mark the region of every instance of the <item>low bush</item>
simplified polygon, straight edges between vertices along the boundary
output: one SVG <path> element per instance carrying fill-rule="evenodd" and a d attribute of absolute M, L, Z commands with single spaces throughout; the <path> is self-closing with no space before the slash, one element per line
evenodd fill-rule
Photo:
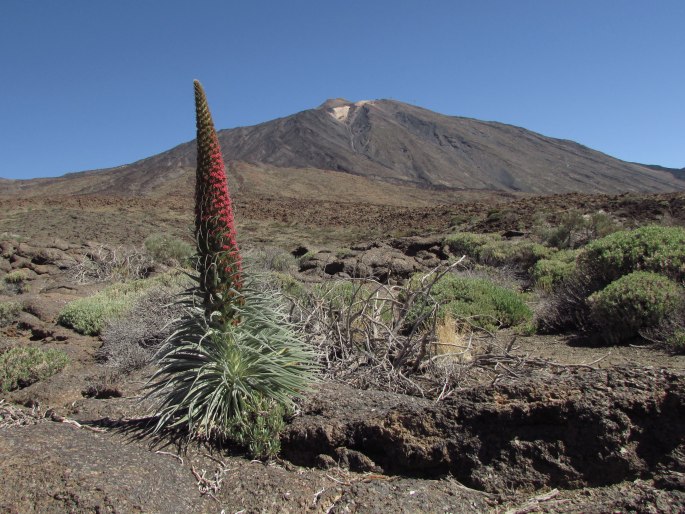
<path fill-rule="evenodd" d="M 467 318 L 476 326 L 489 330 L 517 325 L 531 319 L 533 313 L 517 292 L 497 285 L 486 279 L 466 277 L 448 273 L 434 284 L 431 293 L 432 298 L 441 306 L 438 313 L 439 318 L 443 317 L 448 311 L 456 320 L 463 320 Z M 415 324 L 429 317 L 430 302 L 419 302 L 412 307 L 407 319 L 408 324 Z"/>
<path fill-rule="evenodd" d="M 646 226 L 633 230 L 616 232 L 605 237 L 591 242 L 578 253 L 575 267 L 553 290 L 538 318 L 538 325 L 540 330 L 551 333 L 575 329 L 589 333 L 598 331 L 598 317 L 590 312 L 589 298 L 592 294 L 604 289 L 618 279 L 637 271 L 643 271 L 659 274 L 678 282 L 685 279 L 685 229 L 676 227 Z M 557 265 L 565 273 L 563 266 Z"/>
<path fill-rule="evenodd" d="M 0 355 L 0 391 L 5 392 L 24 387 L 60 372 L 68 362 L 68 357 L 64 352 L 51 349 L 45 350 L 29 347 L 16 347 Z"/>
<path fill-rule="evenodd" d="M 152 234 L 145 239 L 144 246 L 147 253 L 157 262 L 167 265 L 187 265 L 194 253 L 194 248 L 186 242 L 172 236 L 165 234 Z"/>
<path fill-rule="evenodd" d="M 8 273 L 4 276 L 4 281 L 9 284 L 19 284 L 24 281 L 28 279 L 28 271 L 24 269 L 18 269 L 20 270 L 15 270 Z"/>
<path fill-rule="evenodd" d="M 7 326 L 15 320 L 21 310 L 21 306 L 18 302 L 4 301 L 0 303 L 0 327 Z"/>
<path fill-rule="evenodd" d="M 249 405 L 242 420 L 234 419 L 227 430 L 226 437 L 246 449 L 253 458 L 262 459 L 268 459 L 275 458 L 281 450 L 280 435 L 285 427 L 285 409 L 281 404 L 261 398 L 257 398 L 254 404 Z"/>
<path fill-rule="evenodd" d="M 167 274 L 157 277 L 116 284 L 107 287 L 93 296 L 75 300 L 66 305 L 58 316 L 58 323 L 86 335 L 99 335 L 108 323 L 127 314 L 133 307 L 135 303 L 146 291 L 155 286 L 178 286 L 185 281 L 185 276 L 181 274 Z"/>
<path fill-rule="evenodd" d="M 277 272 L 286 273 L 295 269 L 298 265 L 298 259 L 290 253 L 279 248 L 273 247 L 263 247 L 265 248 L 254 249 L 245 253 L 245 263 L 253 272 L 269 272 L 273 271 Z"/>
<path fill-rule="evenodd" d="M 602 334 L 604 340 L 611 343 L 637 336 L 642 329 L 656 326 L 683 305 L 683 291 L 681 286 L 664 276 L 650 272 L 637 271 L 626 275 L 613 282 L 603 289 L 591 295 L 588 299 L 592 318 Z"/>
<path fill-rule="evenodd" d="M 103 343 L 98 352 L 98 358 L 104 360 L 108 366 L 114 369 L 116 373 L 123 374 L 142 368 L 153 360 L 154 355 L 173 330 L 173 322 L 181 317 L 184 309 L 172 302 L 179 291 L 169 287 L 152 287 L 135 300 L 131 309 L 125 314 L 106 323 L 101 335 Z"/>
<path fill-rule="evenodd" d="M 61 311 L 58 317 L 58 323 L 85 335 L 99 335 L 107 322 L 123 314 L 133 306 L 133 299 L 131 295 L 121 294 L 116 294 L 112 291 L 104 291 L 91 297 L 79 299 L 71 302 Z"/>
<path fill-rule="evenodd" d="M 295 278 L 290 274 L 278 272 L 273 272 L 266 275 L 263 279 L 270 285 L 275 287 L 284 294 L 287 298 L 295 300 L 301 303 L 308 301 L 309 291 L 305 285 L 305 284 Z"/>
<path fill-rule="evenodd" d="M 666 345 L 673 351 L 677 353 L 685 353 L 685 326 L 681 326 L 672 331 L 666 338 L 665 341 Z"/>
<path fill-rule="evenodd" d="M 532 267 L 532 278 L 535 286 L 545 291 L 549 292 L 572 275 L 576 267 L 576 258 L 579 252 L 572 250 L 561 250 L 551 255 L 549 258 L 540 260 Z"/>
<path fill-rule="evenodd" d="M 572 210 L 562 214 L 557 225 L 552 226 L 540 221 L 534 230 L 543 242 L 559 249 L 577 248 L 586 244 L 592 240 L 603 237 L 620 229 L 620 225 L 613 220 L 609 215 L 601 211 L 590 214 L 585 214 L 577 210 Z"/>
<path fill-rule="evenodd" d="M 533 265 L 541 259 L 549 258 L 553 254 L 553 250 L 540 244 L 529 241 L 492 241 L 482 246 L 479 251 L 479 262 L 492 266 L 503 266 L 510 265 L 526 269 Z"/>
<path fill-rule="evenodd" d="M 529 241 L 521 240 L 510 241 L 502 239 L 498 234 L 480 234 L 463 232 L 451 235 L 444 240 L 451 252 L 457 255 L 466 255 L 478 263 L 493 266 L 504 266 L 509 265 L 525 269 L 531 266 L 540 259 L 548 258 L 553 254 L 553 250 L 540 244 Z"/>
<path fill-rule="evenodd" d="M 662 347 L 671 352 L 685 354 L 685 299 L 675 311 L 664 317 L 658 325 L 641 330 L 640 335 L 652 342 L 657 343 Z"/>
<path fill-rule="evenodd" d="M 451 235 L 445 238 L 444 242 L 453 254 L 458 255 L 466 255 L 475 260 L 480 260 L 480 251 L 482 247 L 489 243 L 502 240 L 498 234 L 481 234 L 465 232 L 460 232 Z"/>
<path fill-rule="evenodd" d="M 588 275 L 591 281 L 600 287 L 634 271 L 648 271 L 662 274 L 678 281 L 685 280 L 685 229 L 678 227 L 646 226 L 634 230 L 617 232 L 588 244 L 578 258 L 578 266 L 581 272 Z"/>

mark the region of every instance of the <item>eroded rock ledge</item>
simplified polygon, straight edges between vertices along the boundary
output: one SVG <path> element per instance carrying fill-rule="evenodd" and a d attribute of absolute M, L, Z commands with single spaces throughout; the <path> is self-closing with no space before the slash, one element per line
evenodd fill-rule
<path fill-rule="evenodd" d="M 552 487 L 573 488 L 613 484 L 637 478 L 653 478 L 670 489 L 685 490 L 682 473 L 685 469 L 685 374 L 661 369 L 641 368 L 616 368 L 603 370 L 579 369 L 534 374 L 515 383 L 479 387 L 436 404 L 425 400 L 387 393 L 354 390 L 345 386 L 327 384 L 304 405 L 303 415 L 290 424 L 283 438 L 284 456 L 295 463 L 321 466 L 340 465 L 361 471 L 374 471 L 409 476 L 437 476 L 449 473 L 468 486 L 487 491 Z"/>

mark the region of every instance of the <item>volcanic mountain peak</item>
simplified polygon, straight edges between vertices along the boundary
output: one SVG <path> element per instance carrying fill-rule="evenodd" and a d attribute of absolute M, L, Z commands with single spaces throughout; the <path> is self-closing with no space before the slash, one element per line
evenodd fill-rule
<path fill-rule="evenodd" d="M 225 154 L 231 159 L 286 168 L 312 168 L 350 173 L 384 181 L 421 187 L 533 192 L 538 193 L 590 192 L 630 192 L 667 191 L 683 189 L 685 182 L 668 173 L 621 161 L 573 142 L 546 137 L 519 127 L 498 123 L 445 115 L 394 100 L 378 100 L 354 102 L 339 98 L 326 101 L 321 106 L 253 127 L 247 127 L 221 132 L 220 137 Z"/>
<path fill-rule="evenodd" d="M 342 97 L 326 100 L 319 107 L 256 125 L 219 131 L 219 138 L 225 159 L 269 174 L 270 180 L 283 182 L 280 191 L 297 174 L 293 170 L 307 170 L 308 181 L 302 192 L 305 197 L 319 191 L 321 185 L 313 187 L 315 175 L 326 184 L 332 181 L 349 184 L 349 175 L 372 180 L 379 192 L 389 182 L 403 187 L 451 191 L 476 190 L 549 194 L 576 192 L 609 193 L 638 192 L 665 192 L 685 189 L 682 172 L 622 161 L 569 140 L 551 138 L 516 126 L 442 114 L 394 100 L 367 100 L 352 102 Z M 71 175 L 57 180 L 68 190 L 84 193 L 119 191 L 128 194 L 147 194 L 160 189 L 172 191 L 192 183 L 192 170 L 195 165 L 195 145 L 192 141 L 132 164 L 95 173 Z M 368 183 L 357 180 L 356 184 L 363 184 L 368 197 Z M 13 186 L 23 189 L 33 187 L 26 184 Z M 249 177 L 240 177 L 249 188 Z"/>
<path fill-rule="evenodd" d="M 330 99 L 323 103 L 318 109 L 326 111 L 329 114 L 336 120 L 340 122 L 346 123 L 353 119 L 353 115 L 359 107 L 374 102 L 371 100 L 364 100 L 355 102 L 351 102 L 342 98 L 338 98 L 334 99 Z"/>
<path fill-rule="evenodd" d="M 344 98 L 332 98 L 328 99 L 319 106 L 318 109 L 326 110 L 335 108 L 351 104 L 352 102 Z"/>

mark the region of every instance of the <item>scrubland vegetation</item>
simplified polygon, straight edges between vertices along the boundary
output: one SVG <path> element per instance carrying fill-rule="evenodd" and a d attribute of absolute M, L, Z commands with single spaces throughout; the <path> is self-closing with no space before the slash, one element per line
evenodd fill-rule
<path fill-rule="evenodd" d="M 71 302 L 59 313 L 58 322 L 83 334 L 99 336 L 103 342 L 97 357 L 119 376 L 155 363 L 162 356 L 161 376 L 165 377 L 165 419 L 175 428 L 179 422 L 198 436 L 232 440 L 259 458 L 273 456 L 279 452 L 278 434 L 292 406 L 288 398 L 305 385 L 306 368 L 273 381 L 274 370 L 287 368 L 297 348 L 311 348 L 316 355 L 321 376 L 354 385 L 440 398 L 463 386 L 466 375 L 483 361 L 507 356 L 507 348 L 497 347 L 497 334 L 503 331 L 520 337 L 535 334 L 571 334 L 592 344 L 619 345 L 639 341 L 675 352 L 685 351 L 685 229 L 652 225 L 628 229 L 604 215 L 568 213 L 557 227 L 536 225 L 511 238 L 489 233 L 452 232 L 441 239 L 450 257 L 434 269 L 428 268 L 393 286 L 371 277 L 364 278 L 307 276 L 300 272 L 315 255 L 315 251 L 294 252 L 270 247 L 246 251 L 244 265 L 251 279 L 238 298 L 232 288 L 223 293 L 233 303 L 223 316 L 241 321 L 216 324 L 202 305 L 204 300 L 179 269 L 192 274 L 194 266 L 187 243 L 162 235 L 148 238 L 138 258 L 103 259 L 111 264 L 107 273 L 102 267 L 90 277 L 95 283 L 104 273 L 112 283 L 94 295 Z M 22 307 L 14 302 L 0 304 L 0 319 L 9 324 Z M 337 259 L 354 258 L 358 251 L 342 248 L 329 253 Z M 54 374 L 63 365 L 32 365 Z M 27 384 L 29 379 L 13 379 L 11 388 Z M 188 291 L 179 304 L 178 294 Z M 256 311 L 272 312 L 265 318 Z"/>
<path fill-rule="evenodd" d="M 33 383 L 51 376 L 58 372 L 68 363 L 68 359 L 64 352 L 57 350 L 19 347 L 0 354 L 0 392 L 8 391 L 18 388 L 27 386 Z"/>
<path fill-rule="evenodd" d="M 277 248 L 247 250 L 245 265 L 252 277 L 241 296 L 247 304 L 233 303 L 225 316 L 241 320 L 216 326 L 202 306 L 203 301 L 180 268 L 192 273 L 193 266 L 188 244 L 165 235 L 149 237 L 138 256 L 110 252 L 90 278 L 95 283 L 105 275 L 111 283 L 94 295 L 70 302 L 58 315 L 59 323 L 80 333 L 101 337 L 100 361 L 121 376 L 149 365 L 162 355 L 167 423 L 191 423 L 197 435 L 232 439 L 256 456 L 267 457 L 278 453 L 278 434 L 291 405 L 278 387 L 293 393 L 305 385 L 294 374 L 281 385 L 269 378 L 254 389 L 252 384 L 289 365 L 292 350 L 302 344 L 315 350 L 322 375 L 356 385 L 438 397 L 446 395 L 464 381 L 464 369 L 486 352 L 491 359 L 497 332 L 505 330 L 518 335 L 572 333 L 595 344 L 627 344 L 638 338 L 674 352 L 685 351 L 685 304 L 682 281 L 685 274 L 685 230 L 678 227 L 647 226 L 623 230 L 606 217 L 567 214 L 558 228 L 536 226 L 511 240 L 497 234 L 456 232 L 444 236 L 443 243 L 452 257 L 436 268 L 417 273 L 395 286 L 371 278 L 306 278 L 299 271 L 315 254 L 309 250 L 297 256 Z M 30 364 L 15 365 L 23 378 L 4 379 L 3 388 L 19 387 L 58 371 L 65 364 L 55 355 L 30 355 Z M 0 307 L 1 323 L 10 323 L 22 309 L 18 303 L 4 302 Z M 345 248 L 330 253 L 340 259 L 352 258 L 356 252 Z M 196 372 L 204 377 L 191 388 L 184 386 Z M 7 283 L 21 281 L 21 273 L 13 273 Z M 89 278 L 82 270 L 93 264 L 79 264 L 82 279 Z M 185 290 L 190 291 L 179 304 L 178 295 Z M 271 311 L 268 320 L 256 312 Z"/>

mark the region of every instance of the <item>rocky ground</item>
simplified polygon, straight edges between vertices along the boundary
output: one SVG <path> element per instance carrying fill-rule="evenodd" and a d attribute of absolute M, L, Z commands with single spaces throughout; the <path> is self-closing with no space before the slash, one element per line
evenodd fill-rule
<path fill-rule="evenodd" d="M 586 212 L 605 211 L 628 227 L 646 223 L 685 224 L 685 193 L 669 193 L 649 195 L 626 194 L 613 196 L 581 194 L 542 196 L 527 196 L 488 192 L 455 192 L 451 195 L 440 194 L 440 203 L 428 206 L 423 203 L 415 205 L 406 198 L 402 199 L 406 206 L 293 197 L 247 193 L 236 197 L 236 210 L 241 243 L 290 247 L 302 242 L 315 248 L 343 248 L 366 241 L 404 236 L 443 233 L 452 229 L 479 232 L 500 232 L 506 230 L 533 227 L 536 218 L 548 219 L 553 222 L 568 212 L 577 209 Z M 190 189 L 187 194 L 172 194 L 151 197 L 87 195 L 6 196 L 0 190 L 0 233 L 18 234 L 26 238 L 42 240 L 58 237 L 70 242 L 94 240 L 111 244 L 140 244 L 150 234 L 164 232 L 186 239 L 190 239 L 194 198 Z"/>
<path fill-rule="evenodd" d="M 142 428 L 151 407 L 141 399 L 150 368 L 120 377 L 109 376 L 107 368 L 96 359 L 100 338 L 83 336 L 56 324 L 56 315 L 68 301 L 97 292 L 103 283 L 78 284 L 75 265 L 101 256 L 100 245 L 50 240 L 39 242 L 1 242 L 0 275 L 4 288 L 1 299 L 19 302 L 23 308 L 14 321 L 2 329 L 0 351 L 21 345 L 65 350 L 71 363 L 57 375 L 0 396 L 0 509 L 4 512 L 582 512 L 683 512 L 685 501 L 685 357 L 669 355 L 658 349 L 624 346 L 601 348 L 575 346 L 563 337 L 519 337 L 513 353 L 555 361 L 498 381 L 459 391 L 440 402 L 382 391 L 360 390 L 335 382 L 320 383 L 304 402 L 282 436 L 282 459 L 266 463 L 249 460 L 236 449 L 205 446 L 178 447 L 169 441 L 152 441 Z M 391 279 L 434 264 L 445 256 L 436 239 L 408 238 L 352 247 L 348 254 L 316 253 L 303 276 L 352 275 L 363 266 L 381 278 Z M 24 276 L 20 282 L 6 282 L 3 277 L 18 271 Z"/>

